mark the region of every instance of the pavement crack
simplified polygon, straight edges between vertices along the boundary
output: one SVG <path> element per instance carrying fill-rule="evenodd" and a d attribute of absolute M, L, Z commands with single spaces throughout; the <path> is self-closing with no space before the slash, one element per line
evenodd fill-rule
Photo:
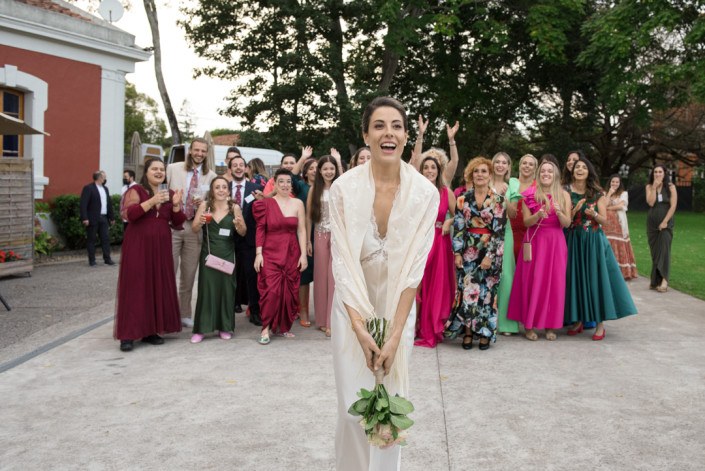
<path fill-rule="evenodd" d="M 441 373 L 440 361 L 439 354 L 439 349 L 436 347 L 435 351 L 437 363 L 438 378 L 440 391 L 441 403 L 443 414 L 443 420 L 445 436 L 446 448 L 447 461 L 448 465 L 448 470 L 450 470 L 450 460 L 449 439 L 447 422 L 446 413 L 446 409 L 444 396 L 443 389 L 443 379 Z"/>

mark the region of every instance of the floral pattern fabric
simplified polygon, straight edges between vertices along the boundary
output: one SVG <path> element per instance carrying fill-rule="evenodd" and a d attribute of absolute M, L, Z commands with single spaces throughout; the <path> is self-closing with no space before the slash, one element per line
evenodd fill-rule
<path fill-rule="evenodd" d="M 464 327 L 469 327 L 474 334 L 495 340 L 497 327 L 497 292 L 501 276 L 506 218 L 503 196 L 491 190 L 481 205 L 476 202 L 474 189 L 471 189 L 458 199 L 454 223 L 453 252 L 462 256 L 464 267 L 456 272 L 458 291 L 448 331 L 457 332 Z M 480 265 L 486 256 L 490 258 L 491 264 L 488 269 L 482 269 Z"/>

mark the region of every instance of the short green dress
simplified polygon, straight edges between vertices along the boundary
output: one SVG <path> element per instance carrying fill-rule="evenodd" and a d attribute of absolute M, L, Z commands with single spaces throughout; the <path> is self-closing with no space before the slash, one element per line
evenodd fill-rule
<path fill-rule="evenodd" d="M 511 224 L 507 224 L 505 228 L 504 247 L 502 266 L 501 278 L 498 290 L 498 331 L 502 333 L 519 333 L 519 322 L 507 318 L 507 313 L 514 276 L 516 262 L 514 258 L 513 248 L 514 246 L 512 229 Z M 514 178 L 510 178 L 505 196 L 505 210 L 508 203 L 517 201 L 522 198 L 519 192 L 520 183 L 518 179 Z"/>
<path fill-rule="evenodd" d="M 611 247 L 600 225 L 584 213 L 589 208 L 596 210 L 600 194 L 587 200 L 573 218 L 571 225 L 566 229 L 568 256 L 564 317 L 566 325 L 580 321 L 585 322 L 602 322 L 606 320 L 613 320 L 638 313 Z M 570 191 L 573 208 L 585 195 L 580 194 Z"/>
<path fill-rule="evenodd" d="M 194 319 L 193 333 L 205 334 L 216 331 L 233 332 L 234 326 L 235 290 L 236 284 L 235 277 L 206 266 L 205 262 L 210 242 L 210 253 L 220 258 L 233 262 L 235 261 L 235 229 L 233 223 L 234 218 L 232 213 L 228 213 L 217 223 L 214 217 L 208 225 L 208 231 L 204 225 L 203 232 L 203 240 L 199 263 L 198 290 L 198 296 Z"/>

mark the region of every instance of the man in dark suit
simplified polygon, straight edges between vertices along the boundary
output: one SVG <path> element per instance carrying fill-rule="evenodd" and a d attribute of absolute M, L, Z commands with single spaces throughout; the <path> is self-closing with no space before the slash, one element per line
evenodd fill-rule
<path fill-rule="evenodd" d="M 230 147 L 225 155 L 230 157 L 229 166 L 230 172 L 233 179 L 230 183 L 230 192 L 232 201 L 241 207 L 247 230 L 245 236 L 235 235 L 235 245 L 236 267 L 234 274 L 237 284 L 235 300 L 236 304 L 236 312 L 240 312 L 241 304 L 248 304 L 250 315 L 250 322 L 260 327 L 261 323 L 259 304 L 259 294 L 257 286 L 257 274 L 254 268 L 254 263 L 256 247 L 256 224 L 252 212 L 252 204 L 256 198 L 262 198 L 262 188 L 246 179 L 245 175 L 246 167 L 246 162 L 236 147 Z"/>
<path fill-rule="evenodd" d="M 80 217 L 82 222 L 87 229 L 87 245 L 89 264 L 92 268 L 96 266 L 95 255 L 95 242 L 97 233 L 101 240 L 104 263 L 108 265 L 115 265 L 110 255 L 109 226 L 114 223 L 114 216 L 110 196 L 108 189 L 105 185 L 107 181 L 106 175 L 104 171 L 96 171 L 93 175 L 93 183 L 87 185 L 83 188 L 80 200 Z"/>

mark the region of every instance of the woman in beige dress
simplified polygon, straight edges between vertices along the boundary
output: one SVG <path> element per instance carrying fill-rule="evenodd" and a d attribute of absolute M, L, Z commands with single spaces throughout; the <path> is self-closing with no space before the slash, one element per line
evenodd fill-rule
<path fill-rule="evenodd" d="M 333 272 L 336 286 L 332 314 L 333 353 L 339 413 L 336 435 L 336 470 L 394 470 L 400 468 L 400 447 L 396 445 L 383 450 L 370 445 L 357 417 L 350 416 L 347 411 L 361 388 L 372 388 L 375 383 L 373 371 L 384 369 L 384 384 L 390 394 L 399 394 L 408 398 L 408 362 L 414 340 L 415 322 L 414 302 L 416 290 L 423 276 L 426 260 L 433 242 L 434 226 L 439 200 L 438 190 L 411 166 L 400 160 L 407 138 L 407 118 L 404 106 L 393 98 L 380 97 L 373 100 L 364 111 L 362 122 L 363 136 L 372 153 L 369 164 L 355 167 L 337 179 L 330 189 Z M 366 319 L 385 318 L 391 323 L 389 336 L 380 350 L 366 329 Z"/>

